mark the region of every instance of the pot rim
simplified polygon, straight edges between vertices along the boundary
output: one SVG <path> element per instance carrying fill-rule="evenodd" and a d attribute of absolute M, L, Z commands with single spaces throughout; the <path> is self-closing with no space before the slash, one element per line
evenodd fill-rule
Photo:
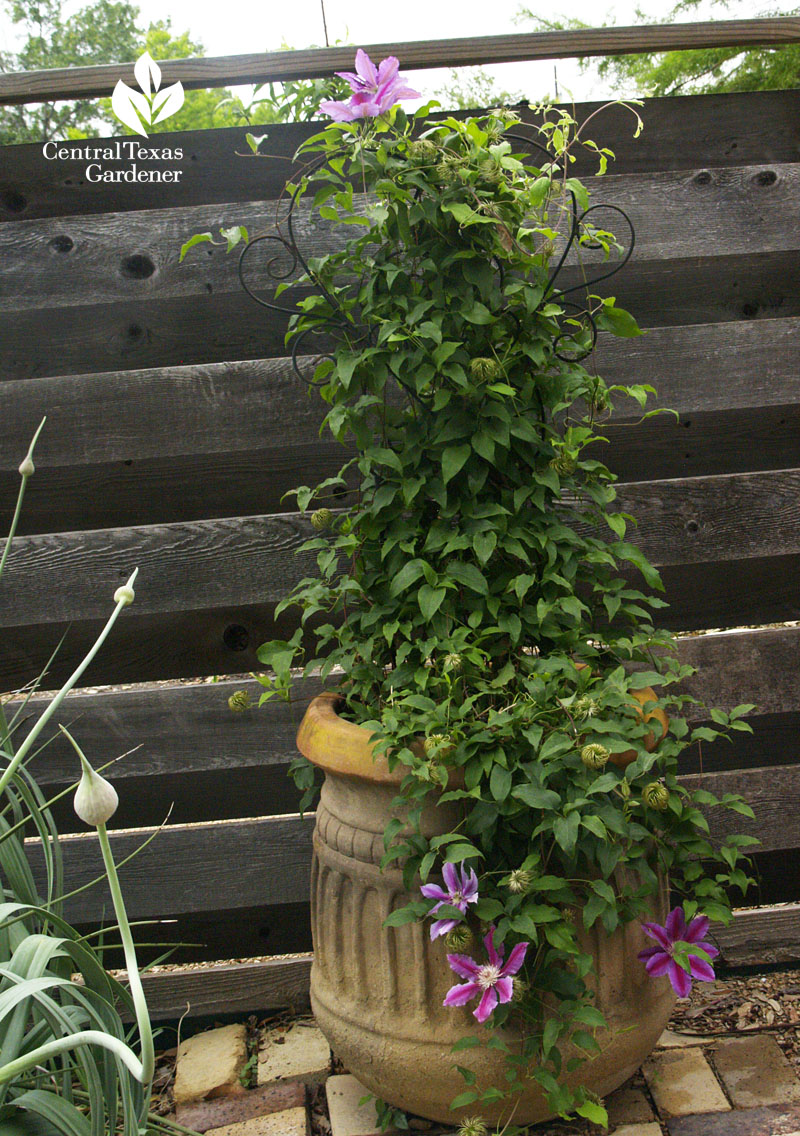
<path fill-rule="evenodd" d="M 369 729 L 341 718 L 336 707 L 343 705 L 343 698 L 334 691 L 326 691 L 313 698 L 306 711 L 297 733 L 297 747 L 308 760 L 329 773 L 357 777 L 368 782 L 399 786 L 408 771 L 406 766 L 399 764 L 391 771 L 386 754 L 375 754 L 376 743 L 371 740 L 373 736 Z"/>

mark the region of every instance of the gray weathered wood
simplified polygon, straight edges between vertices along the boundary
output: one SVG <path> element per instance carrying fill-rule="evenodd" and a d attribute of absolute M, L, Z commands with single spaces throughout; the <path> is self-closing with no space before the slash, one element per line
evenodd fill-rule
<path fill-rule="evenodd" d="M 7 311 L 56 306 L 83 306 L 95 303 L 240 291 L 238 253 L 226 254 L 219 228 L 243 224 L 251 235 L 285 232 L 286 201 L 279 205 L 254 201 L 109 214 L 90 218 L 78 217 L 10 222 L 0 227 L 0 283 Z M 740 255 L 797 249 L 797 232 L 785 219 L 800 209 L 800 163 L 701 170 L 694 174 L 672 171 L 585 179 L 594 203 L 612 204 L 628 213 L 636 234 L 635 261 L 640 262 L 694 256 Z M 295 240 L 307 258 L 341 246 L 353 234 L 311 216 L 308 204 L 300 203 L 294 217 Z M 266 263 L 279 253 L 281 268 L 289 263 L 280 246 L 270 241 L 248 256 L 246 279 L 255 290 L 270 286 Z M 626 244 L 627 232 L 617 213 L 595 212 L 594 221 L 609 228 Z M 211 231 L 218 243 L 195 246 L 180 263 L 180 247 L 193 233 Z M 583 260 L 592 265 L 599 254 L 583 251 Z M 363 195 L 356 195 L 356 209 L 364 208 Z"/>
<path fill-rule="evenodd" d="M 0 373 L 7 379 L 117 371 L 284 356 L 286 321 L 259 308 L 242 293 L 210 294 L 205 290 L 189 298 L 179 296 L 157 300 L 137 299 L 111 304 L 96 303 L 82 308 L 79 320 L 68 306 L 0 313 Z M 667 273 L 658 261 L 632 262 L 612 282 L 618 303 L 634 313 L 643 328 L 800 316 L 800 256 L 791 251 L 749 256 L 686 257 L 672 262 Z M 580 283 L 570 268 L 563 273 L 564 287 Z"/>
<path fill-rule="evenodd" d="M 374 44 L 364 48 L 373 59 L 397 54 L 405 70 L 529 60 L 613 55 L 687 48 L 776 45 L 800 41 L 800 21 L 792 17 L 584 29 L 427 41 Z M 352 67 L 353 48 L 343 47 L 160 62 L 164 84 L 180 80 L 187 89 L 324 76 Z M 119 79 L 132 83 L 133 64 L 115 64 L 1 75 L 0 79 L 0 104 L 11 105 L 41 101 L 109 95 Z"/>
<path fill-rule="evenodd" d="M 682 780 L 688 788 L 707 790 L 719 798 L 728 792 L 742 796 L 756 814 L 753 820 L 727 809 L 711 808 L 707 812 L 713 840 L 718 840 L 733 833 L 743 833 L 757 837 L 761 843 L 751 851 L 757 852 L 788 851 L 800 847 L 800 765 L 783 766 L 689 775 Z"/>
<path fill-rule="evenodd" d="M 730 966 L 747 966 L 794 962 L 800 959 L 800 904 L 786 904 L 785 906 L 744 909 L 735 912 L 732 924 L 727 927 L 715 926 L 711 935 L 721 949 L 721 962 Z"/>
<path fill-rule="evenodd" d="M 214 911 L 302 902 L 309 896 L 312 818 L 293 815 L 248 820 L 164 826 L 145 847 L 141 846 L 155 831 L 149 828 L 108 832 L 116 864 L 137 853 L 119 868 L 119 876 L 130 918 L 168 917 Z M 103 875 L 102 861 L 96 835 L 88 834 L 62 837 L 65 880 L 70 889 L 78 888 Z M 65 901 L 64 916 L 74 924 L 95 922 L 107 917 L 113 909 L 104 876 L 101 882 Z M 40 887 L 43 869 L 38 841 L 31 839 L 26 845 Z"/>
<path fill-rule="evenodd" d="M 293 582 L 314 566 L 310 554 L 294 555 L 300 544 L 313 530 L 300 514 L 282 514 L 20 537 L 5 568 L 4 584 L 15 601 L 0 610 L 0 627 L 19 627 L 36 623 L 105 618 L 111 607 L 113 591 L 138 566 L 136 615 L 279 602 Z M 619 487 L 619 508 L 638 517 L 637 543 L 656 564 L 671 566 L 726 560 L 770 557 L 800 554 L 800 469 L 786 471 L 640 483 Z"/>
<path fill-rule="evenodd" d="M 95 183 L 82 176 L 65 177 L 63 162 L 43 160 L 41 144 L 17 145 L 3 149 L 0 188 L 0 221 L 47 216 L 70 216 L 134 209 L 157 209 L 167 203 L 175 207 L 200 203 L 261 200 L 278 197 L 292 167 L 290 160 L 301 141 L 318 130 L 318 123 L 270 125 L 268 152 L 278 160 L 238 159 L 236 154 L 250 154 L 245 138 L 246 127 L 171 133 L 153 138 L 156 145 L 182 149 L 181 180 L 154 193 L 150 183 Z M 613 172 L 628 173 L 797 161 L 800 134 L 795 91 L 764 91 L 715 95 L 645 99 L 640 110 L 646 129 L 635 139 L 630 112 L 618 104 L 586 103 L 568 107 L 580 123 L 604 106 L 592 136 L 614 151 Z M 595 171 L 597 161 L 580 151 L 572 171 L 582 177 Z M 525 106 L 514 108 L 525 122 L 536 122 L 536 116 Z M 123 168 L 128 160 L 108 163 L 109 168 Z M 82 173 L 83 165 L 76 163 L 71 169 Z"/>
<path fill-rule="evenodd" d="M 265 958 L 255 962 L 209 966 L 198 969 L 188 967 L 147 972 L 143 976 L 143 985 L 151 1020 L 165 1020 L 181 1018 L 185 1012 L 190 1018 L 219 1014 L 258 1012 L 288 1008 L 296 1013 L 309 1007 L 309 987 L 312 956 L 307 953 L 302 955 Z"/>
<path fill-rule="evenodd" d="M 15 472 L 36 424 L 47 414 L 49 423 L 37 446 L 37 469 L 184 455 L 280 450 L 295 445 L 320 445 L 319 432 L 327 406 L 294 372 L 289 358 L 267 359 L 0 382 L 0 419 L 3 423 L 0 469 Z M 656 387 L 658 397 L 648 405 L 670 407 L 683 415 L 751 409 L 800 402 L 800 376 L 795 362 L 800 354 L 800 318 L 776 319 L 653 329 L 637 339 L 617 339 L 603 334 L 599 339 L 593 362 L 608 383 L 646 382 Z M 612 421 L 639 418 L 637 403 L 619 399 Z M 314 357 L 304 357 L 299 363 L 308 380 L 313 377 Z"/>

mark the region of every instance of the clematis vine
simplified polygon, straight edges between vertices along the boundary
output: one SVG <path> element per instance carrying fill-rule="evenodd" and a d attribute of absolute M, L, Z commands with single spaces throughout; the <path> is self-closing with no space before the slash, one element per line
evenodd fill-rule
<path fill-rule="evenodd" d="M 364 50 L 358 49 L 355 61 L 356 72 L 335 73 L 348 82 L 353 93 L 348 101 L 325 100 L 320 103 L 320 109 L 335 121 L 347 122 L 362 118 L 373 118 L 385 113 L 401 100 L 421 97 L 418 92 L 409 87 L 405 77 L 399 74 L 399 61 L 393 55 L 382 60 L 377 68 Z"/>
<path fill-rule="evenodd" d="M 443 868 L 443 876 L 447 891 L 435 884 L 422 885 L 420 890 L 425 898 L 434 899 L 438 901 L 428 914 L 434 915 L 444 904 L 455 907 L 465 914 L 468 905 L 478 901 L 478 881 L 476 873 L 471 869 L 467 872 L 463 867 L 458 871 L 453 863 L 446 863 Z M 438 919 L 431 925 L 430 936 L 432 940 L 449 932 L 459 925 L 460 920 L 453 918 Z"/>
<path fill-rule="evenodd" d="M 493 943 L 495 927 L 491 926 L 484 940 L 489 962 L 481 965 L 469 956 L 458 954 L 447 954 L 447 960 L 452 970 L 459 976 L 467 979 L 467 983 L 454 985 L 448 992 L 443 1002 L 443 1006 L 463 1006 L 475 997 L 480 997 L 480 1001 L 473 1013 L 479 1022 L 484 1023 L 494 1011 L 498 1003 L 506 1003 L 511 1000 L 513 992 L 513 976 L 518 972 L 523 964 L 529 942 L 520 943 L 512 949 L 507 961 L 504 962 L 504 949 L 502 945 L 497 950 Z"/>
<path fill-rule="evenodd" d="M 654 923 L 641 923 L 645 933 L 656 941 L 658 945 L 639 952 L 638 958 L 644 962 L 647 973 L 654 977 L 667 975 L 673 988 L 679 997 L 687 997 L 690 992 L 693 978 L 702 981 L 714 981 L 715 975 L 709 960 L 717 956 L 719 952 L 713 944 L 704 940 L 710 922 L 707 916 L 697 916 L 687 925 L 683 908 L 678 906 L 670 912 L 663 927 Z"/>

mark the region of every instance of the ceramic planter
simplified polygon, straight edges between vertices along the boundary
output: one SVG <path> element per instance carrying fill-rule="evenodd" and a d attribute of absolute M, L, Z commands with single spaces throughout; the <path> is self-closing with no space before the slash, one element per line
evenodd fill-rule
<path fill-rule="evenodd" d="M 468 1008 L 444 1008 L 441 1002 L 456 979 L 448 965 L 443 939 L 430 940 L 429 924 L 413 923 L 395 929 L 382 926 L 389 913 L 409 900 L 399 870 L 379 871 L 385 825 L 397 812 L 391 808 L 402 774 L 392 774 L 384 757 L 373 760 L 368 731 L 337 716 L 335 694 L 323 694 L 312 702 L 298 732 L 298 747 L 326 773 L 316 820 L 311 903 L 314 960 L 311 975 L 311 1002 L 318 1024 L 345 1066 L 377 1097 L 416 1114 L 443 1122 L 453 1122 L 462 1114 L 480 1112 L 492 1123 L 508 1117 L 509 1104 L 471 1106 L 459 1113 L 449 1110 L 450 1101 L 466 1087 L 453 1062 L 475 1070 L 478 1088 L 506 1084 L 504 1055 L 483 1045 L 453 1055 L 450 1048 L 460 1037 L 484 1033 Z M 653 1047 L 669 1019 L 675 999 L 667 978 L 650 979 L 635 955 L 650 944 L 636 922 L 608 936 L 599 924 L 580 936 L 585 949 L 594 954 L 597 979 L 596 1002 L 610 1026 L 596 1035 L 602 1051 L 572 1076 L 603 1097 L 631 1076 Z M 514 1112 L 514 1124 L 536 1123 L 551 1116 L 538 1085 L 532 1080 Z M 456 802 L 426 809 L 421 822 L 426 836 L 450 830 L 462 807 Z M 652 918 L 664 923 L 668 899 L 665 887 L 653 905 Z M 502 1036 L 513 1047 L 520 1039 L 509 1026 Z"/>

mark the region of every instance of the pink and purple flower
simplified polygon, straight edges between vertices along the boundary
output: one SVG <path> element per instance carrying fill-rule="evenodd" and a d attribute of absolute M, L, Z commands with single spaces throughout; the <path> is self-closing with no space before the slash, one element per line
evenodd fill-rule
<path fill-rule="evenodd" d="M 715 977 L 714 970 L 708 961 L 698 955 L 691 953 L 690 946 L 694 946 L 713 959 L 719 952 L 713 944 L 704 940 L 710 921 L 706 916 L 695 916 L 687 926 L 683 907 L 676 907 L 669 914 L 663 927 L 655 923 L 643 923 L 642 927 L 647 935 L 655 940 L 658 945 L 639 952 L 638 958 L 645 963 L 646 971 L 653 977 L 668 976 L 673 988 L 679 997 L 687 997 L 690 992 L 693 978 L 702 981 L 713 981 Z M 676 959 L 676 954 L 685 959 L 689 967 L 689 973 Z"/>
<path fill-rule="evenodd" d="M 447 891 L 435 884 L 424 884 L 420 889 L 424 897 L 438 901 L 428 914 L 434 915 L 444 905 L 453 906 L 465 914 L 468 905 L 478 901 L 478 880 L 474 870 L 467 871 L 462 867 L 459 872 L 453 863 L 446 863 L 443 868 L 443 877 Z M 438 919 L 432 924 L 430 935 L 432 940 L 439 936 L 447 933 L 459 925 L 460 920 L 453 918 Z"/>
<path fill-rule="evenodd" d="M 420 98 L 419 93 L 408 86 L 406 77 L 399 74 L 399 61 L 390 55 L 376 67 L 364 50 L 358 49 L 355 61 L 356 72 L 335 73 L 347 80 L 353 93 L 348 101 L 327 100 L 320 103 L 320 109 L 335 121 L 347 122 L 362 118 L 376 117 L 387 112 L 401 99 Z"/>
<path fill-rule="evenodd" d="M 509 1002 L 513 994 L 513 977 L 522 967 L 529 942 L 520 943 L 512 949 L 507 961 L 504 962 L 504 948 L 495 949 L 493 942 L 495 927 L 491 926 L 484 940 L 489 962 L 481 965 L 469 956 L 458 954 L 447 954 L 447 960 L 452 970 L 459 976 L 468 979 L 466 983 L 454 985 L 448 992 L 443 1002 L 443 1006 L 463 1006 L 476 997 L 480 997 L 479 1004 L 472 1014 L 483 1024 L 499 1004 Z"/>

